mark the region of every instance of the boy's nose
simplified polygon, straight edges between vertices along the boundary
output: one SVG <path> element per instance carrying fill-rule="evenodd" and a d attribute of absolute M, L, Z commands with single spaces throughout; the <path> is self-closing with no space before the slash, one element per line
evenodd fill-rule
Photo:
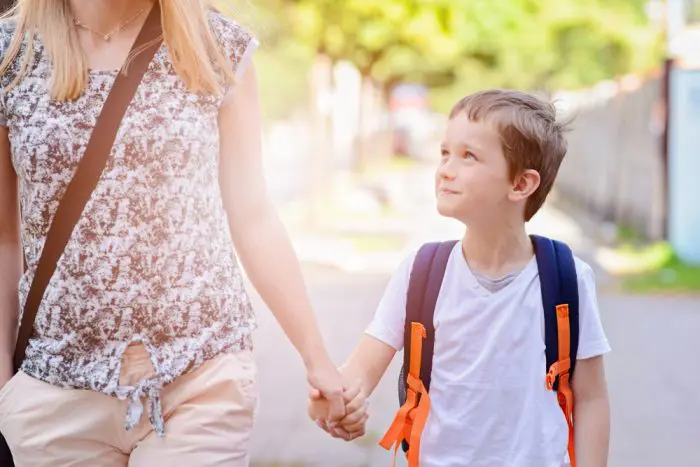
<path fill-rule="evenodd" d="M 455 179 L 455 174 L 454 176 L 455 171 L 450 167 L 450 162 L 448 161 L 441 165 L 438 169 L 438 175 L 440 179 L 451 180 Z"/>

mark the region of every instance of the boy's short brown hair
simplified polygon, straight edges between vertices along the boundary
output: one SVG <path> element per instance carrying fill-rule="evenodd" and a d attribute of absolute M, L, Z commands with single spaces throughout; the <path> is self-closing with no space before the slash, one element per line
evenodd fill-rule
<path fill-rule="evenodd" d="M 553 185 L 563 158 L 567 151 L 567 142 L 564 136 L 567 124 L 556 121 L 556 111 L 553 105 L 525 92 L 514 90 L 495 89 L 478 92 L 461 99 L 453 108 L 450 114 L 450 120 L 464 111 L 471 121 L 490 121 L 495 124 L 502 140 L 503 152 L 508 163 L 511 180 L 527 169 L 537 170 L 541 179 L 540 185 L 527 202 L 525 210 L 525 221 L 529 221 L 542 206 Z"/>

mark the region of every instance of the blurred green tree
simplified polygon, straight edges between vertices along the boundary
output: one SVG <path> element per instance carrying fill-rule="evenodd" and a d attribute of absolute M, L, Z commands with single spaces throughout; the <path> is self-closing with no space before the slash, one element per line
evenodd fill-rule
<path fill-rule="evenodd" d="M 441 108 L 456 95 L 487 87 L 502 86 L 549 91 L 593 85 L 600 80 L 658 65 L 662 52 L 662 33 L 651 26 L 645 14 L 646 0 L 622 0 L 614 2 L 598 0 L 255 0 L 257 18 L 267 42 L 271 68 L 276 58 L 278 71 L 302 63 L 307 67 L 315 54 L 332 60 L 347 60 L 353 63 L 363 76 L 382 86 L 386 92 L 396 84 L 407 81 L 423 83 L 434 89 L 435 103 Z"/>

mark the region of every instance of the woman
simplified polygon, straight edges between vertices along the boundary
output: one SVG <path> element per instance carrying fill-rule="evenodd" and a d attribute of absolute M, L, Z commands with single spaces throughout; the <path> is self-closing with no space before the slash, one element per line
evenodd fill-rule
<path fill-rule="evenodd" d="M 0 25 L 1 82 L 0 121 L 0 275 L 0 426 L 18 466 L 144 466 L 149 465 L 238 466 L 248 465 L 248 442 L 257 404 L 254 363 L 251 358 L 252 334 L 256 324 L 233 249 L 234 243 L 250 278 L 301 355 L 307 369 L 309 383 L 334 403 L 332 419 L 344 415 L 341 378 L 324 348 L 291 245 L 265 192 L 260 153 L 260 123 L 257 86 L 250 55 L 258 43 L 243 27 L 210 9 L 204 0 L 114 0 L 20 0 L 11 17 Z M 12 357 L 19 310 L 26 299 L 47 232 L 58 203 L 79 162 L 106 97 L 150 11 L 159 6 L 163 38 L 123 119 L 104 171 L 66 245 L 40 303 L 22 370 L 12 377 Z M 28 266 L 22 274 L 22 253 Z"/>

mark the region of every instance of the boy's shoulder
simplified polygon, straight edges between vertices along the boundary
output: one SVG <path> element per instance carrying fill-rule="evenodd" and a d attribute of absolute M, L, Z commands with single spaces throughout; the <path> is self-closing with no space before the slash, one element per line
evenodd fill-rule
<path fill-rule="evenodd" d="M 579 284 L 588 282 L 595 281 L 595 273 L 591 265 L 587 262 L 574 254 L 575 267 Z"/>

